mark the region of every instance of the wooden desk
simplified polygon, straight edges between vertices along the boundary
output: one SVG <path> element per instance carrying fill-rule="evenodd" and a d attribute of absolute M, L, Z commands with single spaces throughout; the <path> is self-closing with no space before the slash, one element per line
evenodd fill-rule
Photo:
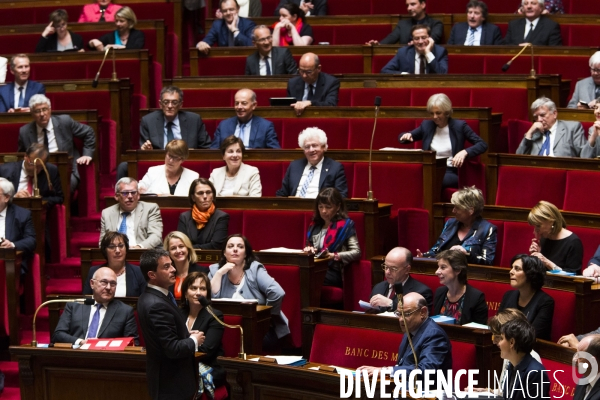
<path fill-rule="evenodd" d="M 88 400 L 149 400 L 146 375 L 146 354 L 138 346 L 139 351 L 119 351 L 121 352 L 78 350 L 55 348 L 35 348 L 28 346 L 10 346 L 9 351 L 19 364 L 19 373 L 21 396 L 21 400 L 80 400 L 84 398 Z M 203 353 L 196 353 L 196 360 L 201 361 Z"/>
<path fill-rule="evenodd" d="M 0 273 L 4 274 L 3 279 L 5 283 L 6 298 L 6 302 L 2 301 L 2 309 L 0 312 L 2 316 L 2 321 L 0 321 L 0 325 L 4 325 L 9 337 L 10 345 L 18 345 L 20 341 L 19 321 L 20 311 L 19 290 L 20 268 L 22 257 L 22 252 L 17 252 L 13 249 L 0 249 Z"/>

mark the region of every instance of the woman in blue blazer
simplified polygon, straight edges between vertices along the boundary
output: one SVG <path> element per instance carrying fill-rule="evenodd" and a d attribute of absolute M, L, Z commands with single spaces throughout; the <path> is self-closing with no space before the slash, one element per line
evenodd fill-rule
<path fill-rule="evenodd" d="M 447 169 L 443 181 L 442 189 L 447 188 L 458 188 L 458 170 L 463 164 L 466 158 L 474 157 L 485 152 L 488 146 L 463 120 L 455 120 L 451 118 L 453 110 L 451 100 L 443 93 L 431 95 L 427 103 L 427 110 L 432 116 L 432 120 L 424 120 L 419 127 L 409 133 L 400 134 L 399 139 L 401 143 L 412 142 L 416 140 L 422 140 L 422 150 L 436 150 L 436 158 L 447 158 Z M 465 140 L 473 145 L 465 149 Z"/>

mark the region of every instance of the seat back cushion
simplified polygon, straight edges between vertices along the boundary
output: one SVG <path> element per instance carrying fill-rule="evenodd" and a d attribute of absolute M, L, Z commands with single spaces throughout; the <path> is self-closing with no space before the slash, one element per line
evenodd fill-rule
<path fill-rule="evenodd" d="M 496 205 L 518 207 L 531 208 L 541 200 L 545 200 L 550 202 L 560 209 L 563 208 L 564 195 L 566 179 L 566 171 L 557 169 L 524 167 L 502 166 L 498 168 L 498 183 L 496 199 Z M 520 190 L 515 190 L 516 186 Z"/>
<path fill-rule="evenodd" d="M 290 328 L 292 341 L 295 347 L 301 347 L 301 331 L 302 327 L 301 318 L 301 311 L 300 276 L 300 267 L 285 265 L 265 265 L 267 271 L 283 289 L 285 292 L 285 296 L 283 300 L 281 310 L 288 319 L 289 327 Z"/>

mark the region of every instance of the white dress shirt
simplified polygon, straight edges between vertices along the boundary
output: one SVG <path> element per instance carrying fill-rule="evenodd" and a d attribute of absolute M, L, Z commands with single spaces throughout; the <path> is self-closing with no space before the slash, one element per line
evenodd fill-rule
<path fill-rule="evenodd" d="M 415 69 L 414 67 L 415 74 L 419 74 L 420 70 L 420 54 L 415 48 Z M 435 55 L 431 52 L 424 54 L 427 65 L 428 63 L 432 62 L 435 58 Z"/>
<path fill-rule="evenodd" d="M 475 29 L 473 46 L 478 46 L 481 44 L 482 26 L 483 25 L 480 25 L 476 28 Z M 464 44 L 467 45 L 469 41 L 471 34 L 471 28 L 470 25 L 467 31 L 467 35 Z"/>
<path fill-rule="evenodd" d="M 260 55 L 259 66 L 259 73 L 262 77 L 267 75 L 267 71 L 266 64 L 267 61 L 265 56 Z M 269 58 L 268 61 L 272 75 L 273 73 L 272 56 L 272 52 L 271 50 L 267 56 Z"/>
<path fill-rule="evenodd" d="M 0 213 L 0 238 L 4 239 L 5 237 L 6 216 L 7 212 L 7 207 L 5 207 Z"/>
<path fill-rule="evenodd" d="M 436 158 L 447 158 L 447 166 L 452 168 L 452 150 L 450 138 L 448 124 L 443 128 L 436 127 L 436 131 L 433 138 L 430 146 L 432 150 L 436 151 Z"/>
<path fill-rule="evenodd" d="M 533 24 L 533 30 L 535 30 L 539 21 L 539 17 L 532 21 L 526 20 L 525 28 L 525 32 L 523 38 L 525 39 L 529 33 L 529 32 L 531 28 L 531 24 Z"/>
<path fill-rule="evenodd" d="M 25 167 L 25 162 L 27 161 L 23 161 L 23 166 L 22 166 L 19 180 L 19 184 L 17 190 L 17 192 L 28 189 L 29 177 L 26 172 Z"/>
<path fill-rule="evenodd" d="M 46 128 L 47 132 L 48 142 L 48 146 L 49 152 L 57 152 L 58 148 L 53 126 L 51 117 Z M 39 144 L 44 144 L 44 137 L 43 128 L 36 124 L 37 134 L 37 140 Z"/>
<path fill-rule="evenodd" d="M 307 189 L 306 193 L 305 198 L 316 198 L 319 192 L 319 187 L 320 177 L 322 169 L 324 157 L 320 162 L 315 166 L 316 168 L 314 171 L 313 177 Z M 295 196 L 299 196 L 302 188 L 309 174 L 310 170 L 312 166 L 309 162 L 305 167 L 297 189 Z"/>

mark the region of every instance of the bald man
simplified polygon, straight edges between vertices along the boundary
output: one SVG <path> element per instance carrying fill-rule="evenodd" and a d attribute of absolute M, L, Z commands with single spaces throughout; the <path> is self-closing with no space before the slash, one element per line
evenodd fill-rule
<path fill-rule="evenodd" d="M 288 81 L 287 92 L 288 96 L 296 98 L 297 102 L 291 105 L 294 109 L 297 115 L 300 116 L 305 108 L 312 106 L 337 106 L 340 84 L 339 80 L 331 75 L 321 72 L 321 66 L 319 58 L 315 53 L 306 53 L 301 57 L 298 70 L 299 76 L 293 77 Z"/>
<path fill-rule="evenodd" d="M 407 332 L 411 334 L 412 342 L 418 361 L 418 367 L 421 371 L 430 370 L 439 370 L 444 371 L 452 369 L 451 343 L 445 331 L 435 322 L 430 318 L 426 300 L 422 295 L 413 292 L 404 295 L 403 307 L 398 303 L 396 314 L 399 320 L 400 329 L 404 334 L 398 353 L 398 362 L 393 368 L 392 374 L 400 370 L 406 370 L 407 377 L 415 367 L 415 363 L 413 353 L 409 345 Z M 381 368 L 369 366 L 361 366 L 356 371 L 367 370 L 370 376 L 375 372 L 378 373 Z M 404 313 L 404 319 L 401 314 L 402 309 Z"/>
<path fill-rule="evenodd" d="M 134 337 L 135 344 L 138 345 L 138 331 L 133 308 L 114 298 L 117 284 L 117 277 L 113 270 L 107 267 L 102 267 L 97 270 L 90 282 L 95 303 L 93 306 L 71 302 L 66 304 L 64 311 L 61 316 L 52 338 L 52 343 L 63 343 L 82 344 L 89 338 L 105 338 Z"/>

